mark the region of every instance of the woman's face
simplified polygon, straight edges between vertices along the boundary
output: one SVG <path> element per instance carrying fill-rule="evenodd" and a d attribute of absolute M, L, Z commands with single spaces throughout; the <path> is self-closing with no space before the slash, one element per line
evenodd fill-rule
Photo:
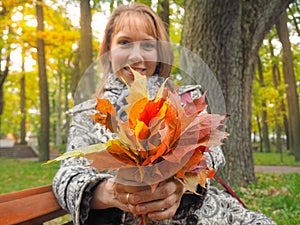
<path fill-rule="evenodd" d="M 157 42 L 155 38 L 147 33 L 146 27 L 142 25 L 142 21 L 137 17 L 135 23 L 138 28 L 131 29 L 131 26 L 125 26 L 121 29 L 116 34 L 112 36 L 110 59 L 112 66 L 113 71 L 120 79 L 128 84 L 133 81 L 133 75 L 128 65 L 135 70 L 144 75 L 148 76 L 152 76 L 155 72 L 157 65 L 158 54 L 157 49 Z"/>

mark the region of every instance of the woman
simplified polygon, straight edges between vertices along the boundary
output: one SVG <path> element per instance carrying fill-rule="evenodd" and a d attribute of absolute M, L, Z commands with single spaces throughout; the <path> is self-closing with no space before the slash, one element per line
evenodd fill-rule
<path fill-rule="evenodd" d="M 206 189 L 199 187 L 200 196 L 186 193 L 182 183 L 173 178 L 169 178 L 159 183 L 154 192 L 147 187 L 142 187 L 116 182 L 115 174 L 111 173 L 98 172 L 95 168 L 88 166 L 88 161 L 84 158 L 75 159 L 71 158 L 63 161 L 53 181 L 53 189 L 59 203 L 62 207 L 71 213 L 75 224 L 140 224 L 140 217 L 135 215 L 147 215 L 150 224 L 274 224 L 263 215 L 245 209 L 233 198 L 225 192 L 220 191 L 213 187 Z M 106 79 L 99 91 L 98 95 L 109 100 L 116 107 L 119 118 L 126 120 L 127 116 L 123 109 L 126 104 L 125 97 L 129 94 L 125 84 L 130 84 L 133 80 L 133 75 L 128 65 L 148 78 L 148 88 L 150 93 L 156 93 L 157 88 L 170 73 L 173 57 L 168 37 L 163 23 L 150 7 L 140 4 L 133 4 L 128 6 L 121 6 L 113 12 L 107 24 L 100 52 L 101 62 Z M 105 143 L 110 139 L 114 138 L 116 134 L 110 132 L 100 125 L 93 122 L 93 120 L 88 116 L 95 113 L 96 100 L 91 100 L 78 105 L 73 108 L 73 121 L 70 128 L 67 151 L 73 150 L 85 146 L 102 142 Z M 216 170 L 225 164 L 224 158 L 220 148 L 216 148 L 207 155 L 209 165 Z M 188 90 L 195 96 L 200 96 L 200 89 L 196 86 Z M 124 174 L 128 178 L 131 174 Z"/>

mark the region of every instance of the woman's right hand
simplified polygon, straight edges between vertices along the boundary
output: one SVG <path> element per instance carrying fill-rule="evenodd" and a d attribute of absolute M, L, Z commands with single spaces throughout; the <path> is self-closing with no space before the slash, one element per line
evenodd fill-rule
<path fill-rule="evenodd" d="M 118 208 L 124 211 L 131 212 L 135 214 L 137 213 L 135 201 L 136 200 L 132 199 L 133 194 L 139 195 L 143 194 L 142 191 L 151 187 L 143 185 L 133 180 L 133 174 L 135 174 L 139 171 L 137 167 L 132 167 L 130 168 L 125 168 L 119 169 L 116 177 L 110 178 L 100 183 L 96 188 L 93 193 L 93 197 L 91 203 L 91 208 L 98 209 L 114 208 Z M 129 201 L 129 196 L 131 201 Z"/>
<path fill-rule="evenodd" d="M 128 186 L 123 185 L 124 187 L 119 188 L 124 190 L 124 192 L 117 193 L 115 189 L 116 187 L 115 178 L 110 178 L 100 183 L 96 188 L 93 193 L 93 197 L 91 203 L 91 208 L 96 209 L 118 208 L 124 211 L 133 212 L 135 212 L 134 207 L 135 209 L 135 206 L 131 204 L 128 203 L 127 194 L 129 193 L 125 191 L 127 188 L 128 190 Z"/>

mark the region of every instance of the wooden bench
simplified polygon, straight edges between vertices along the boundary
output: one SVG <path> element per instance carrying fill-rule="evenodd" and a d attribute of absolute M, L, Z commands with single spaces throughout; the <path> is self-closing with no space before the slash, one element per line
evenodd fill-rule
<path fill-rule="evenodd" d="M 60 217 L 68 213 L 59 206 L 53 193 L 51 185 L 47 185 L 49 186 L 45 186 L 4 194 L 0 195 L 0 224 L 3 225 L 13 224 L 32 225 L 39 225 L 43 223 Z M 68 222 L 64 225 L 69 225 L 73 224 L 72 222 Z"/>

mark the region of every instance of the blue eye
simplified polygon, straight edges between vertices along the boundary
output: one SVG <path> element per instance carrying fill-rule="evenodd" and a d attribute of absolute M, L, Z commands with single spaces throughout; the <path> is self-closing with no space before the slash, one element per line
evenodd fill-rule
<path fill-rule="evenodd" d="M 119 41 L 120 46 L 121 45 L 125 45 L 128 44 L 128 41 L 124 40 L 123 40 Z"/>
<path fill-rule="evenodd" d="M 154 41 L 143 41 L 142 43 L 142 47 L 147 50 L 151 50 L 157 47 L 156 46 L 156 45 Z"/>
<path fill-rule="evenodd" d="M 121 46 L 124 47 L 130 47 L 131 43 L 127 40 L 121 40 L 117 43 Z"/>

